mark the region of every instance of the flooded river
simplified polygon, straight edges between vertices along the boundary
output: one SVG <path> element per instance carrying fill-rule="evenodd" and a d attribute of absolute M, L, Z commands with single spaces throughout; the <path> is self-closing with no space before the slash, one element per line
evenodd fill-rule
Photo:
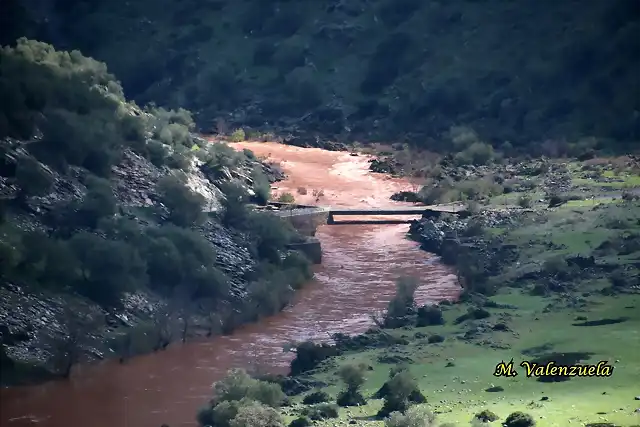
<path fill-rule="evenodd" d="M 421 285 L 416 296 L 419 303 L 457 297 L 459 290 L 449 269 L 438 263 L 436 258 L 418 249 L 418 245 L 404 238 L 409 225 L 323 225 L 316 232 L 323 246 L 323 264 L 316 267 L 316 280 L 298 293 L 293 304 L 280 314 L 237 330 L 234 335 L 172 345 L 165 351 L 138 357 L 123 365 L 111 361 L 92 366 L 76 367 L 70 381 L 56 381 L 37 386 L 2 390 L 0 406 L 0 427 L 158 427 L 165 423 L 172 427 L 195 426 L 195 412 L 209 398 L 212 383 L 232 367 L 256 368 L 271 372 L 285 373 L 293 354 L 284 352 L 282 348 L 286 343 L 308 339 L 325 340 L 334 332 L 359 333 L 371 326 L 370 315 L 383 309 L 394 293 L 394 280 L 403 275 L 419 277 Z M 385 207 L 403 205 L 388 199 L 393 192 L 411 189 L 408 181 L 369 172 L 367 156 L 351 156 L 347 153 L 301 148 L 268 143 L 234 143 L 237 148 L 249 148 L 259 155 L 279 163 L 290 178 L 277 184 L 274 193 L 292 192 L 299 203 L 346 207 Z"/>

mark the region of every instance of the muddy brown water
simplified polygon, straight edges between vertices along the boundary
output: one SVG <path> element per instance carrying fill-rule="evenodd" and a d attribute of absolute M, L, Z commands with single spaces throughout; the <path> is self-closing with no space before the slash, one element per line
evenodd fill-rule
<path fill-rule="evenodd" d="M 286 343 L 308 339 L 327 341 L 330 334 L 338 332 L 353 334 L 363 332 L 371 325 L 370 314 L 381 311 L 394 293 L 394 280 L 403 275 L 419 277 L 421 285 L 416 296 L 419 303 L 456 298 L 460 292 L 450 269 L 441 265 L 435 257 L 420 250 L 417 244 L 406 239 L 407 225 L 323 225 L 316 232 L 323 246 L 323 264 L 316 267 L 316 279 L 297 294 L 294 303 L 282 313 L 240 329 L 228 336 L 171 345 L 166 351 L 137 357 L 123 365 L 108 361 L 97 365 L 76 367 L 70 381 L 56 381 L 37 386 L 3 389 L 0 395 L 0 427 L 158 427 L 165 423 L 172 427 L 195 426 L 195 413 L 210 397 L 212 383 L 233 367 L 255 368 L 275 373 L 286 373 L 293 354 L 284 352 L 283 347 Z M 240 143 L 235 148 L 249 148 L 259 155 L 280 163 L 289 177 L 285 182 L 275 184 L 274 193 L 291 192 L 298 202 L 328 206 L 355 207 L 383 207 L 404 205 L 388 199 L 395 191 L 411 189 L 411 182 L 368 172 L 368 157 L 267 143 Z M 298 194 L 303 187 L 307 195 Z"/>

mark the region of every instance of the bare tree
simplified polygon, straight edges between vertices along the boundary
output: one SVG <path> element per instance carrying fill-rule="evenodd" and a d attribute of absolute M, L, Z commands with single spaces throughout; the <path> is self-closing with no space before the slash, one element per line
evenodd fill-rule
<path fill-rule="evenodd" d="M 79 362 L 83 351 L 83 345 L 87 343 L 88 338 L 94 322 L 85 318 L 71 307 L 65 306 L 58 315 L 57 319 L 62 328 L 62 333 L 58 336 L 53 338 L 51 344 L 51 349 L 53 364 L 56 370 L 64 378 L 69 378 L 71 374 L 73 366 Z"/>
<path fill-rule="evenodd" d="M 119 363 L 123 363 L 127 361 L 131 357 L 132 349 L 132 344 L 133 342 L 131 332 L 127 331 L 121 338 L 119 342 L 119 347 L 118 351 L 120 355 L 119 359 Z"/>
<path fill-rule="evenodd" d="M 152 320 L 154 327 L 154 332 L 156 335 L 156 343 L 154 347 L 154 351 L 163 350 L 169 345 L 172 337 L 172 330 L 171 326 L 173 314 L 172 309 L 168 304 L 164 304 L 155 311 L 153 315 Z"/>

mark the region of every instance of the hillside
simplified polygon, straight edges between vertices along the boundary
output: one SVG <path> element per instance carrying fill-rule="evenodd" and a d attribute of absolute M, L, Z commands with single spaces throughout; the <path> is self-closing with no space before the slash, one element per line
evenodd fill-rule
<path fill-rule="evenodd" d="M 318 133 L 350 140 L 406 139 L 431 148 L 448 148 L 439 136 L 453 125 L 471 127 L 485 140 L 499 146 L 506 142 L 532 149 L 545 139 L 577 140 L 594 136 L 602 148 L 629 148 L 640 134 L 640 3 L 634 0 L 546 2 L 542 8 L 539 1 L 467 0 L 454 1 L 420 0 L 208 1 L 131 1 L 126 3 L 77 1 L 35 2 L 26 10 L 8 1 L 5 14 L 16 17 L 3 38 L 29 34 L 68 48 L 76 48 L 104 62 L 122 79 L 126 94 L 143 103 L 151 101 L 170 108 L 184 107 L 193 110 L 202 129 L 227 132 L 238 126 L 288 132 Z"/>
<path fill-rule="evenodd" d="M 173 340 L 228 331 L 240 324 L 282 310 L 291 296 L 311 275 L 306 259 L 285 247 L 299 237 L 290 226 L 271 214 L 255 212 L 247 206 L 248 201 L 265 202 L 269 196 L 269 182 L 283 175 L 260 161 L 249 151 L 239 153 L 223 143 L 209 142 L 190 133 L 194 126 L 189 111 L 140 107 L 124 98 L 121 87 L 103 64 L 76 52 L 57 51 L 49 44 L 20 38 L 16 47 L 0 49 L 0 98 L 10 101 L 0 104 L 0 357 L 3 384 L 68 374 L 75 362 L 117 356 L 123 361 L 134 354 L 163 349 Z"/>

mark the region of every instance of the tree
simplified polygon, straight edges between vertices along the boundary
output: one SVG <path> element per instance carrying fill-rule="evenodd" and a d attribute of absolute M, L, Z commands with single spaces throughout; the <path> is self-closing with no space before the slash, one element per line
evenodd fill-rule
<path fill-rule="evenodd" d="M 20 188 L 17 196 L 19 201 L 24 203 L 28 197 L 35 196 L 41 196 L 47 194 L 50 190 L 53 184 L 53 177 L 50 172 L 45 169 L 38 161 L 31 157 L 22 156 L 17 159 L 16 166 L 16 170 L 15 174 L 17 183 Z"/>
<path fill-rule="evenodd" d="M 169 212 L 169 221 L 177 225 L 185 227 L 191 226 L 200 222 L 203 217 L 202 211 L 205 201 L 203 196 L 191 191 L 179 177 L 169 175 L 162 178 L 158 181 L 157 188 L 161 196 L 161 201 L 167 208 Z"/>
<path fill-rule="evenodd" d="M 88 321 L 70 307 L 66 305 L 57 316 L 58 322 L 62 325 L 63 329 L 62 335 L 52 339 L 51 346 L 52 351 L 53 363 L 60 375 L 64 378 L 69 378 L 74 365 L 78 363 L 82 354 L 82 348 L 89 336 L 88 332 L 92 329 L 91 322 Z"/>
<path fill-rule="evenodd" d="M 135 249 L 127 243 L 122 241 L 111 241 L 87 232 L 82 232 L 73 236 L 69 241 L 72 250 L 79 263 L 80 278 L 76 286 L 78 292 L 104 306 L 119 306 L 122 292 L 146 282 L 146 266 Z"/>
<path fill-rule="evenodd" d="M 248 227 L 258 255 L 259 259 L 265 259 L 275 264 L 280 264 L 281 260 L 280 253 L 291 240 L 294 234 L 292 227 L 281 218 L 270 213 L 262 212 L 251 212 L 248 218 Z"/>
<path fill-rule="evenodd" d="M 109 181 L 105 179 L 89 175 L 86 182 L 87 191 L 78 209 L 78 218 L 80 223 L 92 228 L 97 228 L 100 219 L 115 215 L 117 208 L 117 201 L 114 195 Z"/>
<path fill-rule="evenodd" d="M 349 364 L 342 366 L 338 373 L 340 377 L 346 386 L 346 390 L 342 391 L 338 396 L 337 400 L 337 404 L 344 407 L 349 406 L 357 406 L 366 404 L 366 402 L 359 390 L 365 381 L 366 366 L 362 364 L 357 365 Z"/>
<path fill-rule="evenodd" d="M 227 182 L 219 186 L 225 197 L 222 203 L 221 221 L 224 225 L 240 229 L 244 228 L 246 226 L 247 218 L 249 214 L 249 210 L 247 206 L 248 200 L 248 194 L 245 189 L 236 183 L 231 182 Z"/>
<path fill-rule="evenodd" d="M 384 320 L 384 326 L 388 328 L 398 328 L 404 326 L 410 322 L 410 316 L 414 314 L 415 308 L 414 294 L 418 286 L 417 279 L 408 277 L 398 279 L 396 286 L 396 293 L 393 299 L 389 302 L 386 314 Z"/>

